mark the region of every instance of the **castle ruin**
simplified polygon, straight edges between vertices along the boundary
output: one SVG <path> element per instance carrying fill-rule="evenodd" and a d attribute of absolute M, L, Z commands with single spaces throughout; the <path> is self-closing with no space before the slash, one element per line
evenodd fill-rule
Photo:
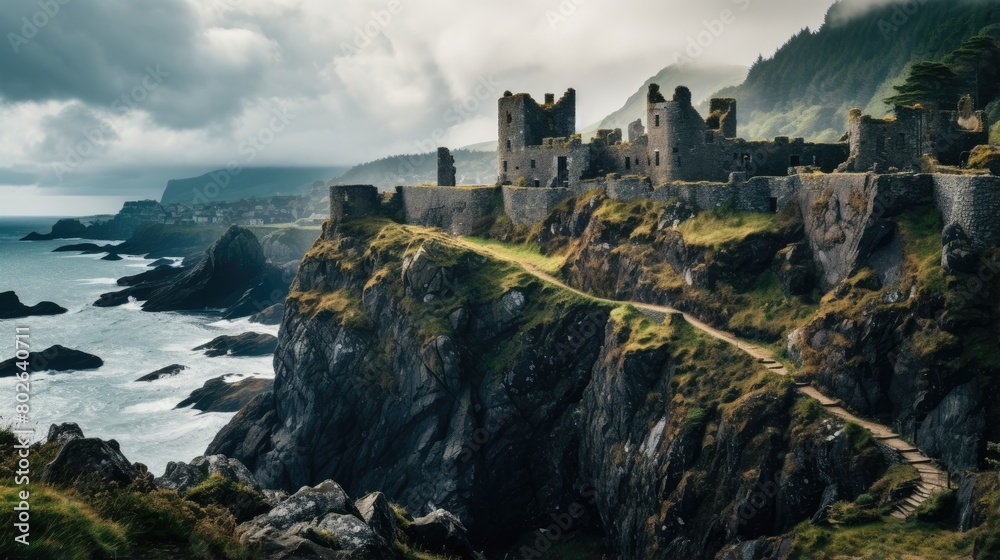
<path fill-rule="evenodd" d="M 611 174 L 646 176 L 656 186 L 678 181 L 727 182 L 733 172 L 745 176 L 786 176 L 792 168 L 807 167 L 820 172 L 918 169 L 923 154 L 929 154 L 945 165 L 959 165 L 974 146 L 987 142 L 981 112 L 972 111 L 971 100 L 963 99 L 957 111 L 947 111 L 897 107 L 893 118 L 873 119 L 853 110 L 849 117 L 849 132 L 842 141 L 833 143 L 810 143 L 801 138 L 776 137 L 773 141 L 739 139 L 736 99 L 710 99 L 708 117 L 704 119 L 693 105 L 690 89 L 677 86 L 671 99 L 665 98 L 657 84 L 648 86 L 646 127 L 641 120 L 630 123 L 627 140 L 620 129 L 598 131 L 592 141 L 585 144 L 575 130 L 576 90 L 570 89 L 556 102 L 554 94 L 547 94 L 540 105 L 529 94 L 505 92 L 498 105 L 498 184 L 534 187 L 562 187 Z"/>
<path fill-rule="evenodd" d="M 738 211 L 775 212 L 796 200 L 796 195 L 842 188 L 862 191 L 877 182 L 883 188 L 918 192 L 935 201 L 947 224 L 959 223 L 977 246 L 1000 240 L 1000 176 L 920 174 L 925 154 L 945 165 L 963 165 L 973 147 L 989 141 L 982 111 L 975 111 L 970 98 L 964 98 L 955 111 L 898 106 L 892 116 L 878 120 L 855 110 L 849 114 L 848 132 L 839 143 L 811 143 L 786 137 L 754 141 L 738 138 L 737 100 L 711 99 L 707 119 L 693 107 L 690 90 L 679 86 L 668 101 L 654 83 L 647 92 L 647 120 L 629 123 L 626 140 L 620 129 L 598 131 L 592 141 L 585 143 L 575 131 L 576 92 L 571 88 L 559 99 L 548 93 L 540 105 L 530 95 L 505 92 L 498 104 L 498 184 L 455 188 L 454 158 L 446 147 L 438 151 L 438 186 L 397 186 L 393 195 L 382 199 L 374 186 L 330 186 L 331 219 L 342 222 L 372 214 L 391 215 L 409 224 L 440 228 L 457 235 L 475 235 L 501 211 L 514 225 L 530 227 L 544 219 L 562 200 L 600 189 L 612 200 L 626 202 L 642 199 L 682 205 L 694 212 L 729 206 Z"/>

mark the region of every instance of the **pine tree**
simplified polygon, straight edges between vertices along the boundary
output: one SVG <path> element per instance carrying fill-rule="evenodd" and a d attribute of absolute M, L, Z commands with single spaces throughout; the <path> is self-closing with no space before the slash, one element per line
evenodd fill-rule
<path fill-rule="evenodd" d="M 944 63 L 926 61 L 915 64 L 904 84 L 894 87 L 898 94 L 886 99 L 886 103 L 896 106 L 906 106 L 921 105 L 934 108 L 956 104 L 963 93 L 963 84 L 957 73 Z"/>

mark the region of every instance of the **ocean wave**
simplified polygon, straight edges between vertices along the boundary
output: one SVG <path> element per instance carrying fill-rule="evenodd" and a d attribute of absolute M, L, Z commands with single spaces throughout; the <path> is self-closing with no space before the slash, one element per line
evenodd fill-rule
<path fill-rule="evenodd" d="M 86 285 L 117 285 L 117 278 L 90 278 L 88 279 L 79 279 L 78 283 Z"/>
<path fill-rule="evenodd" d="M 129 296 L 128 303 L 121 305 L 120 308 L 132 311 L 142 311 L 142 304 L 133 296 Z"/>

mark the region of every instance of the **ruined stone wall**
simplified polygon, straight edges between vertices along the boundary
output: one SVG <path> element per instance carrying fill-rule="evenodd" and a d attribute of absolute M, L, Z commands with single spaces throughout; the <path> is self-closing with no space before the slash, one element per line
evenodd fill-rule
<path fill-rule="evenodd" d="M 622 202 L 628 202 L 636 200 L 652 198 L 654 189 L 651 182 L 647 177 L 635 176 L 628 176 L 622 177 L 610 176 L 601 182 L 602 186 L 610 199 Z"/>
<path fill-rule="evenodd" d="M 672 100 L 649 104 L 647 109 L 649 146 L 648 153 L 650 161 L 649 174 L 654 184 L 661 184 L 673 181 L 725 181 L 732 167 L 721 168 L 718 163 L 719 145 L 715 138 L 722 138 L 717 132 L 710 132 L 705 122 L 691 103 L 691 93 L 686 87 L 677 87 Z"/>
<path fill-rule="evenodd" d="M 955 223 L 961 225 L 976 247 L 997 246 L 1000 242 L 1000 177 L 991 176 L 970 176 L 934 174 L 933 178 L 934 198 L 941 211 L 945 226 Z"/>
<path fill-rule="evenodd" d="M 455 161 L 449 149 L 445 147 L 439 147 L 437 153 L 437 182 L 438 186 L 456 186 L 456 172 Z"/>
<path fill-rule="evenodd" d="M 718 130 L 724 138 L 735 138 L 738 136 L 737 131 L 737 103 L 735 99 L 729 98 L 710 99 L 710 114 L 706 122 L 710 129 Z"/>
<path fill-rule="evenodd" d="M 333 185 L 329 187 L 330 201 L 329 206 L 331 220 L 340 222 L 352 220 L 378 214 L 381 207 L 381 198 L 377 188 L 371 185 Z"/>
<path fill-rule="evenodd" d="M 815 166 L 825 173 L 831 173 L 849 157 L 849 145 L 845 143 L 821 144 L 805 142 L 802 138 L 790 139 L 786 137 L 779 137 L 772 141 L 747 141 L 740 139 L 726 141 L 724 145 L 727 152 L 719 156 L 720 161 L 735 161 L 742 172 L 742 155 L 750 155 L 749 176 L 786 176 L 789 168 L 803 166 Z"/>
<path fill-rule="evenodd" d="M 867 172 L 877 165 L 878 172 L 887 172 L 891 166 L 901 170 L 919 166 L 919 159 L 923 152 L 920 142 L 920 117 L 915 110 L 899 108 L 895 119 L 876 119 L 863 114 L 858 110 L 851 110 L 849 122 L 849 150 L 848 170 L 855 172 Z"/>
<path fill-rule="evenodd" d="M 863 114 L 857 109 L 851 111 L 849 122 L 849 159 L 846 166 L 849 171 L 865 172 L 877 165 L 877 170 L 884 173 L 891 167 L 903 170 L 910 168 L 918 169 L 921 156 L 928 153 L 945 165 L 959 166 L 975 146 L 989 142 L 983 124 L 982 112 L 960 111 L 937 111 L 899 107 L 894 109 L 894 117 L 876 119 Z"/>
<path fill-rule="evenodd" d="M 924 153 L 932 153 L 941 164 L 957 166 L 966 162 L 972 149 L 979 145 L 988 144 L 988 135 L 983 124 L 983 115 L 981 111 L 975 112 L 964 121 L 961 111 L 934 111 L 924 115 L 923 131 Z"/>
<path fill-rule="evenodd" d="M 404 220 L 408 224 L 440 228 L 454 235 L 473 235 L 493 218 L 500 202 L 497 187 L 442 187 L 396 186 L 397 195 L 402 207 Z"/>
<path fill-rule="evenodd" d="M 651 196 L 652 200 L 663 203 L 675 200 L 684 204 L 696 212 L 718 209 L 729 206 L 738 211 L 749 212 L 770 212 L 775 210 L 775 204 L 772 200 L 773 182 L 784 188 L 787 182 L 795 180 L 791 178 L 772 178 L 758 178 L 747 183 L 673 182 L 665 184 L 655 189 Z"/>
<path fill-rule="evenodd" d="M 558 204 L 568 198 L 579 194 L 574 189 L 566 188 L 541 188 L 505 186 L 502 189 L 504 212 L 515 225 L 530 227 L 547 217 Z"/>
<path fill-rule="evenodd" d="M 546 96 L 546 104 L 540 105 L 528 94 L 523 93 L 514 95 L 507 91 L 499 101 L 498 117 L 499 121 L 499 138 L 502 149 L 509 139 L 513 146 L 527 146 L 540 145 L 545 138 L 568 137 L 575 134 L 576 100 L 575 90 L 569 89 L 559 101 L 555 102 L 550 95 Z"/>
<path fill-rule="evenodd" d="M 648 139 L 644 136 L 634 142 L 626 143 L 605 144 L 600 142 L 594 142 L 589 145 L 590 149 L 589 159 L 590 164 L 586 174 L 586 179 L 601 178 L 613 173 L 623 175 L 646 174 L 649 167 L 647 151 Z"/>
<path fill-rule="evenodd" d="M 583 179 L 591 165 L 590 160 L 590 147 L 581 142 L 579 135 L 570 139 L 564 138 L 547 138 L 541 145 L 524 147 L 507 150 L 502 146 L 500 152 L 500 184 L 518 185 L 523 178 L 523 186 L 554 187 L 568 185 L 559 183 L 559 157 L 566 157 L 567 169 L 566 176 L 570 184 Z"/>

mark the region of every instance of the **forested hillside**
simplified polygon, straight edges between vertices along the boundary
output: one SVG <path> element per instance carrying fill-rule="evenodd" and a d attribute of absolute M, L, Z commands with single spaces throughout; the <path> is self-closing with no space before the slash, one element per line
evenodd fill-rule
<path fill-rule="evenodd" d="M 424 153 L 391 156 L 358 165 L 352 168 L 335 181 L 340 184 L 368 184 L 376 186 L 381 190 L 388 190 L 397 185 L 433 184 L 437 182 L 437 153 Z M 497 179 L 497 156 L 495 151 L 487 152 L 459 149 L 452 152 L 455 162 L 458 183 L 464 185 L 473 185 L 494 184 Z"/>
<path fill-rule="evenodd" d="M 739 86 L 722 89 L 716 96 L 738 98 L 742 137 L 753 139 L 781 136 L 803 137 L 824 141 L 835 141 L 844 134 L 847 112 L 854 106 L 879 117 L 891 109 L 884 100 L 896 94 L 894 87 L 904 82 L 914 64 L 928 60 L 941 61 L 959 48 L 963 42 L 1000 22 L 1000 2 L 978 0 L 932 0 L 901 2 L 863 11 L 859 11 L 860 0 L 844 0 L 831 7 L 824 24 L 818 31 L 805 29 L 793 37 L 771 58 L 758 60 L 751 68 L 746 81 Z"/>

